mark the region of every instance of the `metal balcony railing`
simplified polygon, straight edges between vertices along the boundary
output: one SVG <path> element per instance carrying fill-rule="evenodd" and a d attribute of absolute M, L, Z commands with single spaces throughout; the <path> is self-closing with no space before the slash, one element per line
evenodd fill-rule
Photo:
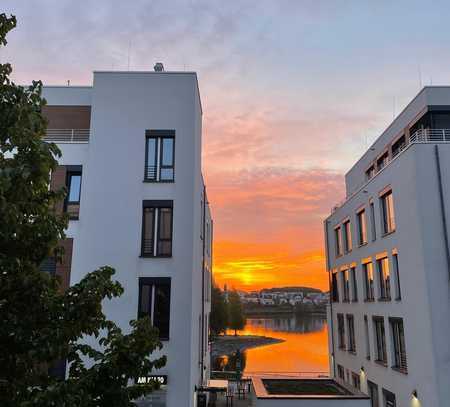
<path fill-rule="evenodd" d="M 145 167 L 145 179 L 148 180 L 152 181 L 156 181 L 157 170 L 157 166 L 155 165 L 149 165 Z"/>
<path fill-rule="evenodd" d="M 43 140 L 47 142 L 60 143 L 89 143 L 90 129 L 47 129 L 46 134 L 43 139 Z"/>
<path fill-rule="evenodd" d="M 428 143 L 439 142 L 450 142 L 450 129 L 419 129 L 409 137 L 410 143 L 425 143 L 430 142 Z"/>
<path fill-rule="evenodd" d="M 147 256 L 152 256 L 154 253 L 154 239 L 148 238 L 144 238 L 142 244 L 142 255 Z"/>

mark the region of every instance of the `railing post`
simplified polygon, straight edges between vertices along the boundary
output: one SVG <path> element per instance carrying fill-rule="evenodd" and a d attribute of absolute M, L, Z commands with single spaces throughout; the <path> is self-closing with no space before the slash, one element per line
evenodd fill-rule
<path fill-rule="evenodd" d="M 71 129 L 71 142 L 74 142 L 74 129 Z"/>

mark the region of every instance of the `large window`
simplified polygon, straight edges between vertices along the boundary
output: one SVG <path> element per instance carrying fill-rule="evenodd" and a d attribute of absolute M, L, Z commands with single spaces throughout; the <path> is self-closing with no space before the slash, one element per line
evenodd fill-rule
<path fill-rule="evenodd" d="M 396 399 L 395 394 L 383 388 L 383 407 L 396 407 Z"/>
<path fill-rule="evenodd" d="M 345 246 L 345 252 L 347 253 L 351 251 L 352 249 L 352 242 L 351 225 L 350 220 L 348 220 L 343 223 L 344 242 Z"/>
<path fill-rule="evenodd" d="M 342 251 L 342 240 L 341 229 L 342 228 L 338 227 L 334 229 L 335 233 L 335 252 L 337 257 L 341 256 L 343 254 Z"/>
<path fill-rule="evenodd" d="M 168 257 L 172 256 L 172 239 L 173 217 L 173 201 L 155 201 L 143 201 L 143 219 L 142 236 L 141 257 Z"/>
<path fill-rule="evenodd" d="M 390 279 L 389 262 L 387 257 L 377 260 L 378 277 L 379 283 L 379 299 L 384 300 L 390 300 L 391 298 Z"/>
<path fill-rule="evenodd" d="M 373 319 L 374 332 L 376 352 L 375 357 L 376 361 L 385 365 L 387 364 L 386 341 L 385 338 L 384 317 L 378 317 L 374 316 Z"/>
<path fill-rule="evenodd" d="M 366 213 L 364 209 L 361 209 L 357 214 L 357 218 L 358 238 L 358 243 L 359 245 L 363 245 L 367 243 L 367 236 L 366 217 Z"/>
<path fill-rule="evenodd" d="M 370 355 L 370 344 L 369 329 L 369 325 L 367 315 L 364 315 L 364 325 L 365 335 L 366 359 L 369 360 L 370 360 L 371 356 Z"/>
<path fill-rule="evenodd" d="M 391 336 L 393 368 L 402 371 L 403 373 L 407 373 L 407 360 L 406 351 L 404 330 L 403 325 L 403 320 L 400 318 L 389 318 L 389 322 L 390 326 Z"/>
<path fill-rule="evenodd" d="M 379 407 L 379 401 L 378 388 L 377 384 L 374 383 L 368 380 L 367 383 L 368 389 L 368 393 L 370 397 L 371 401 L 371 407 Z"/>
<path fill-rule="evenodd" d="M 338 330 L 338 345 L 340 349 L 345 349 L 345 336 L 344 315 L 342 314 L 337 314 Z"/>
<path fill-rule="evenodd" d="M 337 276 L 337 272 L 332 272 L 332 295 L 332 302 L 339 302 L 339 294 Z"/>
<path fill-rule="evenodd" d="M 170 278 L 139 278 L 139 302 L 138 317 L 140 318 L 148 316 L 153 326 L 159 329 L 159 335 L 161 340 L 169 340 L 170 310 L 170 302 L 171 280 Z"/>
<path fill-rule="evenodd" d="M 175 148 L 175 130 L 146 130 L 146 157 L 144 179 L 145 181 L 158 182 L 174 182 Z"/>
<path fill-rule="evenodd" d="M 364 264 L 363 265 L 363 270 L 365 290 L 365 301 L 374 301 L 374 288 L 373 267 L 372 262 L 368 262 Z"/>
<path fill-rule="evenodd" d="M 346 315 L 347 321 L 348 342 L 348 344 L 347 351 L 355 353 L 356 351 L 355 333 L 354 324 L 354 319 L 353 315 Z"/>
<path fill-rule="evenodd" d="M 358 291 L 357 282 L 356 271 L 356 267 L 352 267 L 350 270 L 350 274 L 352 283 L 352 302 L 357 302 L 358 300 Z"/>
<path fill-rule="evenodd" d="M 349 278 L 349 270 L 343 270 L 341 273 L 342 281 L 343 302 L 349 302 L 350 300 Z"/>
<path fill-rule="evenodd" d="M 71 220 L 75 220 L 79 219 L 80 198 L 81 194 L 82 167 L 83 166 L 67 166 L 66 181 L 67 194 L 66 196 L 64 208 L 66 212 Z"/>
<path fill-rule="evenodd" d="M 390 233 L 394 231 L 396 227 L 395 222 L 394 207 L 392 191 L 390 190 L 382 195 L 380 198 L 381 208 L 382 221 L 383 231 L 384 234 Z"/>
<path fill-rule="evenodd" d="M 401 300 L 401 291 L 400 278 L 399 269 L 398 254 L 394 253 L 392 258 L 393 264 L 393 269 L 395 281 L 395 300 Z"/>

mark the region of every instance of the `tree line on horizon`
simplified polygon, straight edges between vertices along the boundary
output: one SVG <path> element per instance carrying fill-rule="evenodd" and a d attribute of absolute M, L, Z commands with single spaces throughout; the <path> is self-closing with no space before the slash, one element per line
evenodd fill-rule
<path fill-rule="evenodd" d="M 242 302 L 241 301 L 239 295 L 236 290 L 227 291 L 227 297 L 225 294 L 219 287 L 214 285 L 211 291 L 211 305 L 210 324 L 211 336 L 217 336 L 226 333 L 227 329 L 231 329 L 234 330 L 234 335 L 237 335 L 237 330 L 243 329 L 245 325 L 245 320 Z"/>

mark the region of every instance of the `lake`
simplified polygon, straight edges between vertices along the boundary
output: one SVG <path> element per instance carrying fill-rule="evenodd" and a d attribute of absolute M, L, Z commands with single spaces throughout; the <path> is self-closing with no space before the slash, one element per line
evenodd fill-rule
<path fill-rule="evenodd" d="M 245 328 L 237 333 L 241 335 L 259 335 L 282 339 L 284 342 L 268 345 L 246 350 L 243 355 L 244 374 L 264 372 L 269 373 L 296 373 L 301 372 L 328 373 L 329 369 L 328 360 L 328 349 L 327 324 L 325 316 L 288 314 L 290 315 L 247 318 Z M 223 358 L 217 358 L 213 363 L 213 370 L 220 370 L 219 365 L 231 365 L 225 366 L 225 370 L 233 370 L 233 361 L 224 354 Z"/>

